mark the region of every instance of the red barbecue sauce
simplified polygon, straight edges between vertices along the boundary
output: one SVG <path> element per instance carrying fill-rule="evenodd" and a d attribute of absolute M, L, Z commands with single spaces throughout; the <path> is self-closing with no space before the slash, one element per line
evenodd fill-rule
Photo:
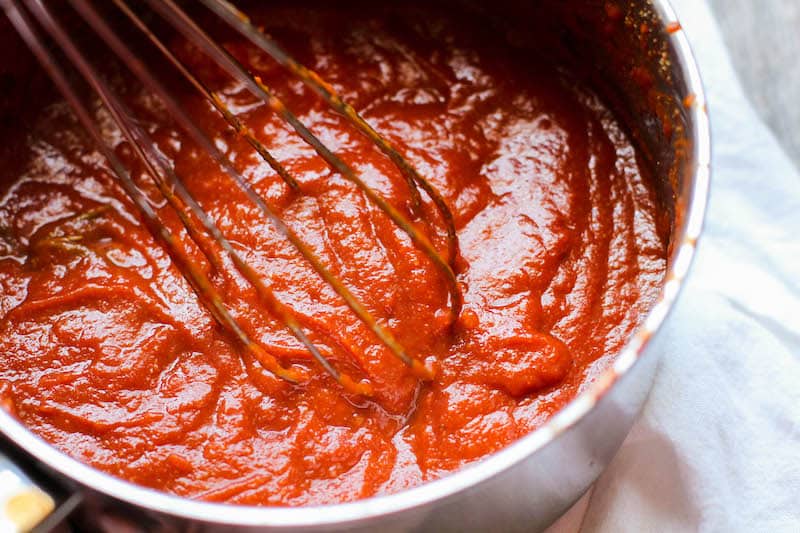
<path fill-rule="evenodd" d="M 382 345 L 234 185 L 221 169 L 169 121 L 159 101 L 114 69 L 109 75 L 205 209 L 338 367 L 372 382 L 376 392 L 371 400 L 345 393 L 266 309 L 232 265 L 216 272 L 187 237 L 130 149 L 100 112 L 109 139 L 166 222 L 219 289 L 245 330 L 283 364 L 304 367 L 312 378 L 294 386 L 261 369 L 209 315 L 156 239 L 147 231 L 104 160 L 62 101 L 45 106 L 1 153 L 0 222 L 0 401 L 32 430 L 73 457 L 126 480 L 182 496 L 236 504 L 301 505 L 342 502 L 401 490 L 442 476 L 498 450 L 541 425 L 607 366 L 654 300 L 665 269 L 666 246 L 653 186 L 628 136 L 594 92 L 545 60 L 511 52 L 482 23 L 429 8 L 264 7 L 250 15 L 299 60 L 318 72 L 437 187 L 453 211 L 460 245 L 457 274 L 464 291 L 464 310 L 457 324 L 448 324 L 448 294 L 443 276 L 394 224 L 241 85 L 228 80 L 197 51 L 175 39 L 173 47 L 298 179 L 302 193 L 293 193 L 258 155 L 191 88 L 175 84 L 183 105 L 269 203 L 416 358 L 436 363 L 437 377 L 423 384 Z M 268 57 L 229 34 L 224 44 L 294 110 L 303 122 L 393 204 L 411 217 L 409 189 L 393 164 L 309 90 Z M 444 224 L 427 197 L 418 224 L 444 252 Z"/>

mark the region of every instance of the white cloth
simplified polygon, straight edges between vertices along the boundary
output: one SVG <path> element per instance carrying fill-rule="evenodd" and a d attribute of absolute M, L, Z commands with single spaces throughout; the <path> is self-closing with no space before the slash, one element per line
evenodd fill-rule
<path fill-rule="evenodd" d="M 717 27 L 705 2 L 696 0 L 672 0 L 693 47 L 707 89 L 712 126 L 713 159 L 710 207 L 694 270 L 664 333 L 662 364 L 644 411 L 610 466 L 589 494 L 548 531 L 555 533 L 682 531 L 725 532 L 800 532 L 800 176 L 750 106 L 736 78 Z"/>

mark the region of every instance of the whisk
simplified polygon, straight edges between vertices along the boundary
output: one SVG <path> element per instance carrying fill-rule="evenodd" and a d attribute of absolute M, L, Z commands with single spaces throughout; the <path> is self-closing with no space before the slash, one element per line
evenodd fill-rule
<path fill-rule="evenodd" d="M 284 366 L 248 334 L 228 309 L 223 298 L 202 268 L 190 258 L 170 229 L 166 227 L 104 137 L 63 68 L 42 37 L 46 33 L 95 92 L 170 207 L 177 213 L 187 234 L 214 267 L 222 268 L 221 249 L 260 297 L 262 304 L 306 347 L 317 363 L 347 391 L 368 397 L 374 392 L 368 379 L 357 381 L 335 367 L 309 339 L 290 308 L 281 303 L 261 276 L 237 252 L 213 220 L 192 196 L 168 159 L 160 152 L 152 138 L 138 123 L 128 107 L 91 64 L 74 37 L 42 0 L 0 0 L 6 15 L 51 78 L 100 149 L 150 231 L 161 240 L 170 257 L 214 318 L 268 371 L 294 384 L 309 378 L 301 368 Z M 209 10 L 304 83 L 370 141 L 398 168 L 410 191 L 411 210 L 415 217 L 423 217 L 421 206 L 423 192 L 431 200 L 444 224 L 447 244 L 445 255 L 439 252 L 425 233 L 369 186 L 343 160 L 321 142 L 273 92 L 202 29 L 186 11 L 172 0 L 145 0 L 151 9 L 280 117 L 334 170 L 358 187 L 370 202 L 388 216 L 433 263 L 448 287 L 451 324 L 460 316 L 462 297 L 453 265 L 459 249 L 452 215 L 441 194 L 389 142 L 376 131 L 318 75 L 297 62 L 273 40 L 251 23 L 247 16 L 225 0 L 198 0 Z M 320 259 L 270 207 L 182 107 L 158 77 L 114 31 L 90 0 L 67 0 L 73 10 L 98 35 L 148 90 L 157 95 L 178 125 L 217 163 L 281 236 L 286 239 L 382 343 L 420 379 L 433 379 L 434 369 L 409 354 L 388 329 L 377 321 L 344 283 L 333 274 Z M 115 8 L 135 26 L 226 121 L 293 190 L 299 191 L 298 182 L 256 137 L 254 133 L 157 36 L 125 0 L 112 0 Z"/>

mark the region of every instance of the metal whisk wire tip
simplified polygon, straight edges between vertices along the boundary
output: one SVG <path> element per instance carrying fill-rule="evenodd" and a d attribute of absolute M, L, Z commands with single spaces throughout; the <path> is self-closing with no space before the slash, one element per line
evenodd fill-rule
<path fill-rule="evenodd" d="M 201 267 L 194 263 L 130 177 L 128 171 L 107 142 L 58 61 L 43 42 L 28 11 L 61 50 L 100 99 L 167 202 L 178 215 L 187 234 L 216 269 L 223 267 L 220 249 L 255 290 L 268 312 L 279 319 L 327 373 L 349 392 L 366 396 L 373 395 L 372 385 L 367 380 L 357 381 L 334 367 L 309 338 L 291 310 L 280 302 L 258 273 L 239 254 L 185 186 L 172 165 L 145 130 L 139 126 L 133 114 L 97 72 L 68 31 L 58 22 L 41 0 L 0 0 L 0 5 L 75 112 L 107 160 L 151 232 L 162 241 L 171 258 L 215 319 L 240 343 L 249 356 L 274 375 L 296 384 L 308 379 L 307 373 L 300 367 L 287 368 L 251 337 L 229 311 L 221 295 Z M 197 26 L 191 18 L 170 0 L 147 0 L 150 6 L 216 63 L 284 119 L 333 168 L 359 188 L 370 201 L 390 217 L 429 258 L 447 281 L 452 322 L 460 315 L 462 297 L 452 266 L 458 250 L 452 215 L 437 190 L 415 170 L 402 155 L 378 134 L 316 74 L 299 64 L 256 28 L 231 4 L 220 0 L 200 0 L 208 7 L 317 92 L 396 164 L 410 186 L 414 205 L 419 205 L 421 188 L 436 206 L 447 229 L 448 259 L 443 259 L 426 235 L 419 231 L 407 218 L 360 179 L 352 169 L 322 143 L 270 90 Z M 342 281 L 332 274 L 311 249 L 277 216 L 225 155 L 220 152 L 155 75 L 117 35 L 88 0 L 69 0 L 69 4 L 102 39 L 147 89 L 159 97 L 174 120 L 219 165 L 283 238 L 287 240 L 385 346 L 420 379 L 433 379 L 435 370 L 408 354 L 392 333 L 377 321 Z M 151 30 L 124 0 L 112 0 L 116 7 L 144 34 L 192 86 L 215 107 L 224 118 L 293 190 L 299 190 L 297 181 L 239 119 L 223 103 Z"/>

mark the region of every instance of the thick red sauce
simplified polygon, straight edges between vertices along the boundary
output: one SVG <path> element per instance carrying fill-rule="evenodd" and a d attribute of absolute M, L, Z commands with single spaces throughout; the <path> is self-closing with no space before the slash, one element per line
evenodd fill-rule
<path fill-rule="evenodd" d="M 262 104 L 255 103 L 243 87 L 226 79 L 195 51 L 175 41 L 175 48 L 297 177 L 303 193 L 295 194 L 191 89 L 179 88 L 182 102 L 256 188 L 415 357 L 436 363 L 438 375 L 423 384 L 386 350 L 232 184 L 228 177 L 167 120 L 159 102 L 116 73 L 113 78 L 197 198 L 243 255 L 266 279 L 336 365 L 372 382 L 377 394 L 370 400 L 345 393 L 261 305 L 253 290 L 232 268 L 217 273 L 208 266 L 119 135 L 106 128 L 118 154 L 133 166 L 135 177 L 195 259 L 203 265 L 246 330 L 282 362 L 307 368 L 311 381 L 294 386 L 260 369 L 212 319 L 157 241 L 147 231 L 104 161 L 63 102 L 49 105 L 30 121 L 24 146 L 2 152 L 3 179 L 0 191 L 0 401 L 32 430 L 76 458 L 127 480 L 187 497 L 242 504 L 301 505 L 338 502 L 398 491 L 436 478 L 488 455 L 541 425 L 608 365 L 655 297 L 665 269 L 666 242 L 658 230 L 655 193 L 628 137 L 595 93 L 544 60 L 511 53 L 479 23 L 430 8 L 337 9 L 259 8 L 252 17 L 301 61 L 321 74 L 436 185 L 454 212 L 461 254 L 457 272 L 464 291 L 464 311 L 455 326 L 448 326 L 448 292 L 440 274 L 394 225 Z M 408 188 L 393 165 L 298 81 L 265 56 L 231 37 L 225 44 L 373 187 L 410 216 Z M 442 220 L 428 201 L 425 230 L 444 248 Z"/>

